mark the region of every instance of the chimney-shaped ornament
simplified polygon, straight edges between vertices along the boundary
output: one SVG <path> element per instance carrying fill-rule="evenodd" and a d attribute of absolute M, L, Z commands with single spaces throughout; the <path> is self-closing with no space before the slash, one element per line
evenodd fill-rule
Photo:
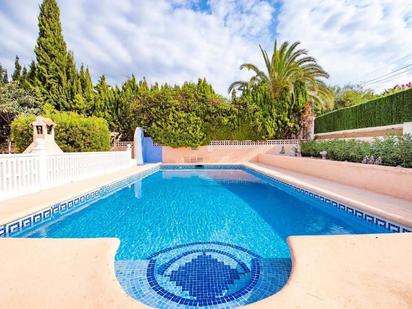
<path fill-rule="evenodd" d="M 48 153 L 50 154 L 63 153 L 59 146 L 55 143 L 54 137 L 55 133 L 55 128 L 56 124 L 50 119 L 45 117 L 37 116 L 35 121 L 32 123 L 33 129 L 33 141 L 30 145 L 23 153 Z"/>

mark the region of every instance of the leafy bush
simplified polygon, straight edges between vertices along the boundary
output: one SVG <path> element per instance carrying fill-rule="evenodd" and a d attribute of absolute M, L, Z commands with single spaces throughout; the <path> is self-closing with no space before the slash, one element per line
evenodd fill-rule
<path fill-rule="evenodd" d="M 320 152 L 323 151 L 327 151 L 327 157 L 332 160 L 356 162 L 362 162 L 366 156 L 370 157 L 372 156 L 376 159 L 380 157 L 383 165 L 392 166 L 412 167 L 412 135 L 406 135 L 404 136 L 388 136 L 382 139 L 375 139 L 371 142 L 355 140 L 341 140 L 319 141 L 310 141 L 302 143 L 301 148 L 302 156 L 317 157 L 321 157 Z"/>
<path fill-rule="evenodd" d="M 412 121 L 412 89 L 411 89 L 364 103 L 350 107 L 345 108 L 322 115 L 315 120 L 315 133 L 322 133 L 343 130 L 398 124 L 410 121 Z"/>
<path fill-rule="evenodd" d="M 55 132 L 55 138 L 56 142 L 64 152 L 77 152 L 100 151 L 106 151 L 110 150 L 110 134 L 107 122 L 104 119 L 96 117 L 85 117 L 72 112 L 54 112 L 49 116 L 57 124 Z M 35 115 L 20 115 L 12 122 L 12 137 L 16 144 L 17 151 L 21 152 L 29 146 L 32 141 L 32 128 L 31 124 L 35 119 Z"/>
<path fill-rule="evenodd" d="M 184 113 L 184 112 L 171 109 L 169 115 L 161 122 L 157 123 L 153 123 L 148 132 L 150 135 L 155 137 L 155 141 L 163 145 L 167 145 L 173 147 L 192 146 L 194 147 L 203 143 L 205 135 L 202 129 L 202 120 L 193 113 Z"/>
<path fill-rule="evenodd" d="M 85 117 L 72 112 L 61 112 L 59 113 L 54 113 L 51 117 L 53 121 L 57 123 L 55 135 L 56 142 L 64 152 L 79 152 L 102 151 L 110 151 L 110 133 L 107 122 L 104 119 L 96 117 Z"/>
<path fill-rule="evenodd" d="M 16 150 L 19 152 L 23 152 L 31 143 L 33 139 L 33 129 L 31 123 L 35 121 L 36 116 L 30 115 L 21 114 L 14 119 L 11 125 L 11 136 L 14 141 L 16 146 Z"/>

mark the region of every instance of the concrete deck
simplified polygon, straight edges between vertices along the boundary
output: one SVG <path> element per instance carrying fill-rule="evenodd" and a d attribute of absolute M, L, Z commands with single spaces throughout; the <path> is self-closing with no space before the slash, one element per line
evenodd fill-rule
<path fill-rule="evenodd" d="M 383 235 L 356 235 L 304 237 L 290 237 L 289 242 L 293 257 L 293 271 L 288 283 L 280 292 L 268 298 L 245 307 L 253 309 L 278 308 L 412 308 L 412 234 L 385 234 Z M 119 241 L 115 239 L 13 239 L 0 239 L 0 308 L 148 308 L 131 298 L 124 292 L 115 277 L 114 258 Z"/>
<path fill-rule="evenodd" d="M 245 307 L 253 309 L 294 308 L 363 308 L 367 309 L 372 308 L 412 308 L 412 266 L 410 262 L 412 258 L 412 233 L 396 234 L 358 235 L 326 236 L 310 236 L 290 237 L 289 242 L 293 260 L 292 274 L 286 286 L 278 293 L 266 299 Z"/>
<path fill-rule="evenodd" d="M 407 200 L 396 198 L 391 196 L 365 190 L 323 179 L 290 171 L 261 163 L 245 163 L 244 165 L 254 170 L 269 176 L 271 176 L 297 186 L 337 201 L 354 207 L 398 223 L 408 227 L 412 227 L 412 202 Z"/>
<path fill-rule="evenodd" d="M 246 308 L 412 308 L 412 233 L 402 234 L 299 237 L 290 237 L 289 242 L 293 259 L 292 275 L 286 286 L 278 293 Z M 122 289 L 115 277 L 114 257 L 120 241 L 113 239 L 19 239 L 5 238 L 0 240 L 0 308 L 143 308 L 147 307 L 129 297 Z M 255 163 L 244 164 L 262 173 L 271 175 L 288 182 L 409 226 L 412 221 L 412 205 L 408 202 L 391 197 L 338 184 L 325 180 Z M 2 202 L 0 209 L 0 222 L 8 222 L 47 207 L 56 202 L 74 197 L 97 187 L 130 176 L 154 165 L 131 168 L 127 170 L 74 183 Z"/>

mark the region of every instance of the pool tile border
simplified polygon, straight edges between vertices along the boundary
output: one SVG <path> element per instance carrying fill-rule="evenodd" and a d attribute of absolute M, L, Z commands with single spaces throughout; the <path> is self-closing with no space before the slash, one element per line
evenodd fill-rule
<path fill-rule="evenodd" d="M 318 194 L 283 181 L 275 177 L 254 169 L 252 167 L 240 164 L 228 165 L 201 164 L 199 165 L 171 165 L 165 164 L 160 167 L 167 170 L 172 169 L 186 170 L 199 169 L 241 169 L 254 175 L 260 177 L 269 181 L 273 181 L 296 191 L 304 194 L 316 200 L 324 202 L 325 204 L 345 213 L 356 217 L 370 224 L 373 224 L 390 232 L 401 233 L 408 232 L 412 232 L 412 228 L 407 227 L 394 222 L 375 215 L 356 208 L 328 198 Z"/>
<path fill-rule="evenodd" d="M 263 173 L 252 168 L 247 166 L 242 166 L 242 169 L 253 174 L 257 174 L 261 177 L 265 178 L 288 187 L 294 190 L 302 193 L 316 200 L 319 200 L 325 203 L 325 204 L 345 213 L 356 217 L 368 223 L 373 224 L 377 226 L 385 229 L 390 232 L 395 233 L 408 233 L 412 232 L 412 228 L 407 227 L 394 222 L 375 215 L 356 208 L 331 199 L 325 197 L 316 193 L 310 191 L 288 183 L 277 178 Z"/>
<path fill-rule="evenodd" d="M 0 226 L 0 237 L 8 237 L 16 235 L 29 229 L 49 221 L 59 216 L 67 213 L 75 209 L 88 203 L 104 197 L 122 188 L 128 184 L 145 177 L 159 170 L 159 166 L 155 166 L 147 170 L 139 172 L 124 179 L 116 181 L 107 185 L 104 185 L 96 189 L 53 205 L 47 208 L 11 222 Z"/>

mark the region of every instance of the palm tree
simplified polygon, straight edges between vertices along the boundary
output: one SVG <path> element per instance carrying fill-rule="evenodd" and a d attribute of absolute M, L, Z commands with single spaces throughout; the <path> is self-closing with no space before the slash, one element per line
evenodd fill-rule
<path fill-rule="evenodd" d="M 299 49 L 300 42 L 294 42 L 292 45 L 285 41 L 279 48 L 275 40 L 273 53 L 270 59 L 268 53 L 259 45 L 265 64 L 265 71 L 259 69 L 256 65 L 249 63 L 241 64 L 240 69 L 252 70 L 255 74 L 249 81 L 237 81 L 231 84 L 228 90 L 229 94 L 235 89 L 242 91 L 254 85 L 261 83 L 267 83 L 273 100 L 277 100 L 283 95 L 288 95 L 294 100 L 297 85 L 304 85 L 306 88 L 308 99 L 313 104 L 324 104 L 331 99 L 333 95 L 331 91 L 321 79 L 323 78 L 327 79 L 329 76 L 317 62 L 315 58 L 308 56 L 308 51 L 304 49 Z"/>

